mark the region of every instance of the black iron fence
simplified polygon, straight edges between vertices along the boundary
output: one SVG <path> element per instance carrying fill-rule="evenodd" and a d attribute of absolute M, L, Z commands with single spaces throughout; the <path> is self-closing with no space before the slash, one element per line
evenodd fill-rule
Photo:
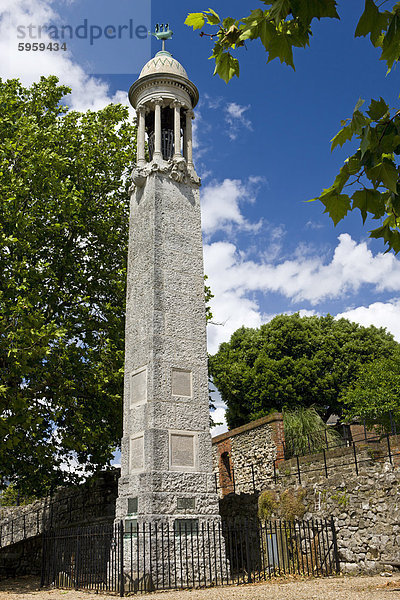
<path fill-rule="evenodd" d="M 390 436 L 395 436 L 400 434 L 400 423 L 393 413 L 390 411 L 382 416 L 374 425 L 368 426 L 365 419 L 355 422 L 350 425 L 345 423 L 335 425 L 314 431 L 314 433 L 304 434 L 303 452 L 296 450 L 296 441 L 291 442 L 283 441 L 283 446 L 285 459 L 289 459 L 297 455 L 301 456 L 310 454 L 320 452 L 324 449 L 329 450 L 340 447 L 347 447 L 351 446 L 355 443 L 372 442 Z M 330 431 L 335 432 L 334 436 L 330 435 Z M 359 432 L 353 431 L 356 426 Z"/>
<path fill-rule="evenodd" d="M 280 483 L 294 477 L 301 486 L 307 476 L 320 475 L 328 478 L 332 473 L 349 469 L 354 469 L 354 474 L 358 476 L 362 468 L 377 463 L 387 462 L 393 467 L 400 466 L 400 429 L 397 435 L 388 433 L 384 435 L 369 433 L 367 439 L 362 435 L 357 440 L 335 445 L 330 444 L 328 449 L 323 448 L 306 454 L 297 454 L 286 460 L 278 459 L 271 461 L 248 462 L 237 470 L 230 463 L 229 472 L 225 472 L 221 483 L 219 476 L 215 473 L 215 491 L 223 495 L 245 493 L 257 493 L 272 483 Z"/>
<path fill-rule="evenodd" d="M 228 523 L 215 521 L 180 523 L 141 523 L 125 528 L 123 522 L 117 524 L 52 531 L 45 533 L 43 541 L 43 560 L 41 585 L 112 592 L 121 594 L 146 592 L 158 590 L 250 583 L 286 574 L 325 576 L 340 572 L 335 529 L 333 520 L 287 521 L 273 521 L 265 522 L 245 521 Z"/>

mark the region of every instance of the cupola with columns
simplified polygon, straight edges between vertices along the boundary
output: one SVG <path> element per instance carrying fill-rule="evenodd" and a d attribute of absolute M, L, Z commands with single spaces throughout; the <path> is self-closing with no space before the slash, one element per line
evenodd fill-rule
<path fill-rule="evenodd" d="M 194 169 L 192 151 L 192 120 L 194 116 L 193 109 L 197 104 L 199 95 L 196 86 L 190 81 L 184 68 L 164 47 L 165 41 L 172 32 L 166 31 L 155 35 L 163 41 L 163 49 L 145 64 L 138 78 L 129 90 L 129 99 L 137 114 L 137 165 L 133 175 L 134 184 L 142 186 L 149 172 L 160 171 L 168 174 L 177 181 L 183 181 L 187 179 L 198 184 L 200 181 Z M 148 149 L 148 158 L 146 158 L 146 136 Z"/>

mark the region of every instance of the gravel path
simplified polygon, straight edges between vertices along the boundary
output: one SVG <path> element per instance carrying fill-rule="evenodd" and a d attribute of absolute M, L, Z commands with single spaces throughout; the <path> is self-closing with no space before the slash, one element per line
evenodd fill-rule
<path fill-rule="evenodd" d="M 151 600 L 308 600 L 400 600 L 400 575 L 396 574 L 392 578 L 385 579 L 379 576 L 369 577 L 336 577 L 321 579 L 276 579 L 269 582 L 251 585 L 222 587 L 188 591 L 177 591 L 161 592 L 135 596 L 139 599 Z M 0 582 L 0 600 L 115 600 L 116 596 L 66 590 L 38 590 L 39 580 L 30 578 L 22 578 L 16 581 L 10 580 L 4 580 Z"/>

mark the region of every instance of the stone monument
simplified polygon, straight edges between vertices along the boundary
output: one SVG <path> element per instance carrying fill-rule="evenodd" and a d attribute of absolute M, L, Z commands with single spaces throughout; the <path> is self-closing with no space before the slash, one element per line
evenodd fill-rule
<path fill-rule="evenodd" d="M 199 193 L 200 180 L 195 171 L 192 158 L 192 128 L 193 110 L 198 100 L 198 91 L 183 67 L 163 46 L 144 67 L 129 91 L 129 99 L 137 114 L 137 164 L 132 174 L 127 288 L 123 434 L 117 515 L 126 525 L 147 522 L 170 523 L 173 528 L 187 526 L 198 528 L 204 521 L 219 520 L 218 501 L 212 469 L 211 437 L 209 431 L 209 413 L 203 257 Z M 160 27 L 166 39 L 170 36 L 169 28 Z"/>

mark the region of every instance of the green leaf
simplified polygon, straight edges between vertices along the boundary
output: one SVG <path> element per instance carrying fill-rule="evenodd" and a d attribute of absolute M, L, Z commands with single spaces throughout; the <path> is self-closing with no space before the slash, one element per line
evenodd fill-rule
<path fill-rule="evenodd" d="M 360 162 L 359 153 L 356 153 L 356 155 L 354 155 L 345 160 L 347 161 L 346 162 L 348 169 L 349 174 L 352 175 L 356 174 L 359 170 L 361 166 Z"/>
<path fill-rule="evenodd" d="M 340 170 L 339 173 L 336 177 L 334 182 L 330 189 L 335 191 L 336 192 L 341 192 L 344 186 L 347 182 L 350 176 L 350 172 L 347 164 L 346 162 Z"/>
<path fill-rule="evenodd" d="M 224 17 L 222 24 L 223 28 L 227 30 L 228 29 L 235 23 L 235 19 L 230 17 L 226 17 L 225 19 Z"/>
<path fill-rule="evenodd" d="M 386 13 L 381 13 L 375 4 L 373 0 L 365 0 L 365 8 L 356 28 L 355 33 L 355 37 L 365 36 L 370 35 L 371 42 L 375 45 L 382 31 L 387 26 L 387 17 Z"/>
<path fill-rule="evenodd" d="M 364 103 L 366 101 L 361 98 L 359 98 L 355 106 L 353 113 L 359 110 Z"/>
<path fill-rule="evenodd" d="M 289 15 L 291 10 L 291 4 L 290 0 L 275 0 L 271 3 L 272 6 L 269 12 L 271 17 L 277 25 Z"/>
<path fill-rule="evenodd" d="M 382 52 L 380 60 L 385 60 L 389 71 L 390 71 L 395 61 L 398 61 L 400 54 L 400 17 L 397 12 L 391 15 L 388 29 L 382 43 Z"/>
<path fill-rule="evenodd" d="M 395 193 L 397 192 L 397 188 L 398 174 L 397 170 L 393 162 L 389 160 L 385 159 L 382 162 L 370 169 L 366 173 L 368 178 L 376 185 L 382 184 L 388 189 Z"/>
<path fill-rule="evenodd" d="M 358 190 L 352 195 L 353 204 L 352 209 L 358 208 L 360 210 L 364 224 L 367 217 L 367 213 L 370 213 L 375 216 L 372 218 L 381 218 L 385 213 L 385 203 L 382 195 L 377 189 L 366 189 Z"/>
<path fill-rule="evenodd" d="M 391 249 L 397 254 L 400 250 L 400 232 L 396 230 L 391 229 L 388 223 L 382 224 L 382 226 L 370 231 L 370 237 L 374 239 L 378 239 L 383 238 L 384 242 L 388 244 L 389 250 Z"/>
<path fill-rule="evenodd" d="M 205 15 L 201 12 L 202 13 L 189 13 L 187 17 L 184 22 L 187 26 L 189 26 L 193 27 L 193 30 L 200 29 L 205 25 L 206 19 Z"/>
<path fill-rule="evenodd" d="M 361 134 L 364 126 L 369 124 L 369 120 L 368 119 L 363 113 L 358 110 L 355 110 L 353 114 L 352 119 L 350 125 L 354 133 Z"/>
<path fill-rule="evenodd" d="M 258 25 L 258 35 L 260 39 L 266 50 L 268 50 L 271 42 L 273 38 L 276 34 L 276 30 L 274 26 L 271 22 L 264 18 Z"/>
<path fill-rule="evenodd" d="M 216 25 L 220 23 L 222 21 L 221 20 L 219 16 L 213 9 L 209 8 L 209 10 L 205 12 L 208 23 L 212 25 Z"/>
<path fill-rule="evenodd" d="M 347 125 L 341 129 L 331 141 L 331 152 L 338 145 L 343 146 L 344 143 L 352 139 L 354 133 L 353 129 L 351 125 Z"/>
<path fill-rule="evenodd" d="M 330 191 L 328 194 L 326 189 L 323 193 L 319 198 L 324 205 L 325 209 L 324 213 L 328 213 L 330 217 L 333 221 L 335 226 L 343 219 L 351 208 L 351 205 L 349 196 L 335 191 Z"/>
<path fill-rule="evenodd" d="M 234 75 L 239 76 L 239 64 L 238 60 L 231 56 L 231 54 L 226 52 L 222 52 L 219 56 L 216 57 L 216 64 L 214 74 L 218 74 L 227 84 Z"/>
<path fill-rule="evenodd" d="M 376 121 L 380 119 L 389 112 L 389 108 L 385 101 L 380 97 L 379 101 L 372 99 L 368 111 L 367 109 L 367 113 L 372 120 Z"/>
<path fill-rule="evenodd" d="M 291 0 L 291 4 L 293 15 L 294 17 L 298 17 L 303 23 L 307 24 L 311 23 L 312 19 L 315 18 L 320 19 L 324 17 L 339 18 L 336 8 L 337 4 L 335 0 Z"/>
<path fill-rule="evenodd" d="M 279 58 L 281 63 L 285 62 L 294 69 L 295 69 L 293 61 L 292 43 L 291 36 L 279 33 L 272 38 L 268 48 L 269 55 L 268 58 L 268 63 L 274 59 Z"/>
<path fill-rule="evenodd" d="M 361 155 L 361 159 L 369 148 L 370 140 L 370 126 L 368 125 L 363 128 L 361 143 L 360 145 Z"/>

